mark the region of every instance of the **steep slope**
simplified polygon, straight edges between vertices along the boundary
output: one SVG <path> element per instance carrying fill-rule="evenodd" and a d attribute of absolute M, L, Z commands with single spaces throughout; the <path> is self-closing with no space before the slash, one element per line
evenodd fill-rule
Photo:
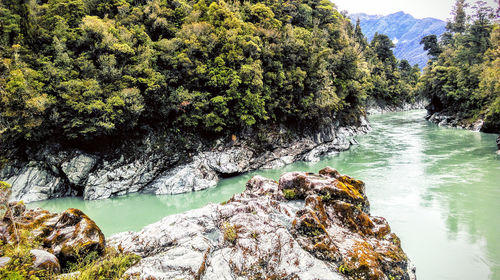
<path fill-rule="evenodd" d="M 385 34 L 391 38 L 395 44 L 394 54 L 399 59 L 405 59 L 409 61 L 411 65 L 418 64 L 422 68 L 426 65 L 428 58 L 426 53 L 419 43 L 422 37 L 427 35 L 434 34 L 438 36 L 444 33 L 446 23 L 438 19 L 431 18 L 417 19 L 410 15 L 403 12 L 399 12 L 385 16 L 361 14 L 353 14 L 349 17 L 355 22 L 359 17 L 361 27 L 363 32 L 370 41 L 376 33 Z"/>

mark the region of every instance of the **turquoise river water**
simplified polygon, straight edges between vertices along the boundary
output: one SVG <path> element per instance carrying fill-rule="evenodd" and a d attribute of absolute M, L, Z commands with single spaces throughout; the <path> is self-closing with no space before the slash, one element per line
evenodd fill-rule
<path fill-rule="evenodd" d="M 495 135 L 448 128 L 439 127 L 424 120 L 425 111 L 412 111 L 370 116 L 373 129 L 369 134 L 356 137 L 360 144 L 346 151 L 314 163 L 298 162 L 279 169 L 258 171 L 221 181 L 216 188 L 174 196 L 157 196 L 145 194 L 138 194 L 98 201 L 86 201 L 76 198 L 64 198 L 29 204 L 29 207 L 40 207 L 53 211 L 62 211 L 68 208 L 79 208 L 96 221 L 107 237 L 118 232 L 131 230 L 135 231 L 166 216 L 201 207 L 209 203 L 218 203 L 228 200 L 233 194 L 243 191 L 246 181 L 256 174 L 276 179 L 286 171 L 307 171 L 316 172 L 326 166 L 334 167 L 342 173 L 363 180 L 366 184 L 372 215 L 387 217 L 393 231 L 401 238 L 403 248 L 417 268 L 418 280 L 453 279 L 489 279 L 500 280 L 500 156 L 496 156 Z"/>

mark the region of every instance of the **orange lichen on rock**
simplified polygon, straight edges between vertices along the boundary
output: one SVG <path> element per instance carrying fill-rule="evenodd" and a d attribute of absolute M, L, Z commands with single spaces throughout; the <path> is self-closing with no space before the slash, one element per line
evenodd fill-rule
<path fill-rule="evenodd" d="M 335 182 L 335 187 L 343 192 L 342 193 L 342 194 L 346 194 L 351 198 L 354 200 L 362 200 L 365 198 L 364 197 L 358 190 L 358 189 L 348 183 L 345 183 L 339 180 Z"/>
<path fill-rule="evenodd" d="M 343 176 L 341 176 L 338 178 L 337 179 L 345 184 L 355 188 L 356 190 L 364 195 L 365 189 L 365 183 L 360 180 L 352 179 L 354 178 L 345 175 Z"/>
<path fill-rule="evenodd" d="M 354 244 L 351 251 L 349 251 L 344 259 L 343 265 L 346 267 L 346 274 L 356 279 L 384 279 L 384 274 L 382 270 L 379 261 L 380 257 L 378 253 L 374 250 L 373 246 L 368 243 L 364 241 L 359 241 Z"/>
<path fill-rule="evenodd" d="M 319 175 L 297 172 L 284 174 L 280 180 L 280 189 L 293 189 L 305 196 L 305 209 L 299 210 L 296 214 L 296 218 L 292 223 L 292 232 L 296 237 L 297 242 L 306 250 L 310 252 L 320 259 L 338 262 L 339 270 L 351 279 L 385 279 L 389 276 L 399 279 L 408 279 L 408 261 L 400 245 L 399 240 L 396 235 L 391 233 L 390 227 L 385 219 L 378 217 L 372 217 L 369 213 L 369 204 L 365 194 L 365 186 L 363 182 L 343 175 L 333 168 L 325 168 L 319 172 Z M 355 240 L 354 244 L 346 241 L 354 236 Z"/>
<path fill-rule="evenodd" d="M 310 195 L 314 195 L 315 194 L 321 196 L 324 201 L 335 200 L 340 200 L 354 204 L 359 205 L 367 212 L 369 211 L 369 204 L 364 195 L 364 183 L 361 181 L 353 179 L 347 176 L 342 176 L 335 170 L 331 168 L 326 168 L 321 170 L 319 175 L 310 173 L 298 172 L 287 173 L 282 176 L 279 181 L 279 190 L 283 192 L 283 198 L 290 199 L 290 194 L 293 190 L 294 199 L 303 199 Z"/>

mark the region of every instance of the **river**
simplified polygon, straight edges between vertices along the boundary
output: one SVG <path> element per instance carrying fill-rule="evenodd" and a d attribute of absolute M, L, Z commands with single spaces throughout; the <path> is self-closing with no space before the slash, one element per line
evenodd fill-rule
<path fill-rule="evenodd" d="M 418 280 L 453 279 L 489 279 L 500 280 L 500 157 L 496 155 L 495 135 L 456 129 L 439 127 L 424 120 L 425 111 L 412 111 L 371 116 L 372 132 L 357 137 L 359 144 L 346 151 L 314 163 L 298 162 L 279 169 L 258 171 L 221 181 L 216 188 L 192 193 L 170 196 L 157 196 L 145 194 L 138 194 L 98 201 L 86 201 L 76 198 L 64 198 L 28 204 L 29 208 L 40 207 L 53 211 L 62 211 L 68 208 L 79 208 L 96 221 L 107 237 L 120 231 L 139 230 L 144 226 L 159 220 L 164 216 L 202 207 L 209 203 L 217 203 L 228 200 L 233 194 L 243 191 L 246 181 L 256 174 L 276 179 L 283 173 L 289 171 L 305 171 L 316 172 L 326 166 L 334 167 L 342 173 L 365 181 L 372 215 L 387 217 L 393 231 L 401 238 L 403 248 L 417 268 Z"/>

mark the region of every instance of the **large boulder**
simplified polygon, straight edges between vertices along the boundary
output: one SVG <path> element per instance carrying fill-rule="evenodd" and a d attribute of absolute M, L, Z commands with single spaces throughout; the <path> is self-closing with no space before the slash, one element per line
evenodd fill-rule
<path fill-rule="evenodd" d="M 226 203 L 214 204 L 182 214 L 169 216 L 154 224 L 147 226 L 140 232 L 126 232 L 112 236 L 107 242 L 121 251 L 136 253 L 144 258 L 125 273 L 139 279 L 401 279 L 406 280 L 415 279 L 415 271 L 402 249 L 398 238 L 391 230 L 386 220 L 380 217 L 371 216 L 363 182 L 341 174 L 332 168 L 327 168 L 316 174 L 297 172 L 284 174 L 278 182 L 257 176 L 248 181 L 245 192 L 234 196 Z"/>
<path fill-rule="evenodd" d="M 0 178 L 8 183 L 12 186 L 12 195 L 11 199 L 16 200 L 22 200 L 26 202 L 36 201 L 65 196 L 70 194 L 70 191 L 64 183 L 63 179 L 59 176 L 51 171 L 45 168 L 38 162 L 31 162 L 23 166 L 15 166 L 17 165 L 6 166 L 0 170 Z"/>
<path fill-rule="evenodd" d="M 206 165 L 201 159 L 197 158 L 191 163 L 177 167 L 162 174 L 151 183 L 144 190 L 160 195 L 171 194 L 177 194 L 184 193 L 188 191 L 196 191 L 216 186 L 219 180 L 217 173 Z"/>
<path fill-rule="evenodd" d="M 68 161 L 62 163 L 61 168 L 64 173 L 67 177 L 70 183 L 76 185 L 82 185 L 87 178 L 91 170 L 93 169 L 97 162 L 97 160 L 95 157 L 85 154 L 81 154 L 72 158 Z"/>
<path fill-rule="evenodd" d="M 19 231 L 25 229 L 31 233 L 29 238 L 42 244 L 40 248 L 57 257 L 59 263 L 63 266 L 69 262 L 76 261 L 79 257 L 83 257 L 92 252 L 97 252 L 99 255 L 103 253 L 105 248 L 105 242 L 104 235 L 96 224 L 86 215 L 81 211 L 77 209 L 70 209 L 58 214 L 43 210 L 39 208 L 35 209 L 26 210 L 23 204 L 11 202 L 8 213 L 0 223 L 0 239 L 8 243 L 15 243 L 17 239 L 17 235 Z M 47 260 L 51 258 L 37 254 L 33 255 L 39 255 L 41 260 Z M 44 261 L 40 261 L 40 265 L 43 265 Z"/>

